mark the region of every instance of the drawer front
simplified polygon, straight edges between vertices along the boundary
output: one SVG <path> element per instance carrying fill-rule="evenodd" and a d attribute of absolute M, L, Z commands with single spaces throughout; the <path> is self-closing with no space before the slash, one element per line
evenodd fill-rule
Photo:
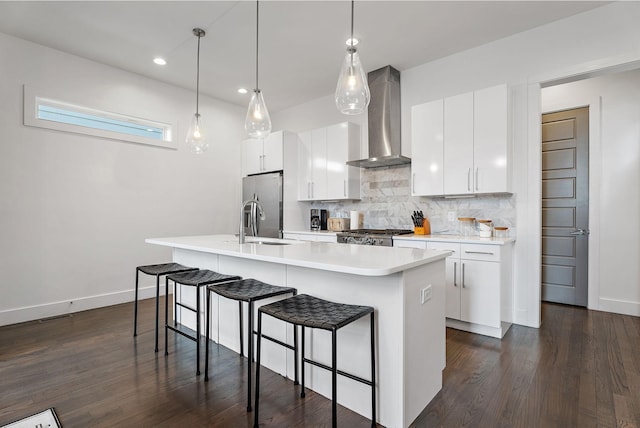
<path fill-rule="evenodd" d="M 426 249 L 427 247 L 427 242 L 422 240 L 402 239 L 403 240 L 394 239 L 393 242 L 393 246 L 399 248 L 413 248 Z"/>
<path fill-rule="evenodd" d="M 461 253 L 460 255 L 461 259 L 473 260 L 486 261 L 491 261 L 500 262 L 500 255 L 501 247 L 498 245 L 472 244 L 461 244 Z"/>
<path fill-rule="evenodd" d="M 427 243 L 427 249 L 442 250 L 451 251 L 453 254 L 448 258 L 460 258 L 461 250 L 461 244 L 457 243 L 445 242 L 431 242 L 431 241 Z"/>

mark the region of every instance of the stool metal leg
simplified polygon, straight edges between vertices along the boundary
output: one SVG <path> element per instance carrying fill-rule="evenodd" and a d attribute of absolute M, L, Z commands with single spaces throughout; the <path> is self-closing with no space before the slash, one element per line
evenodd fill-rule
<path fill-rule="evenodd" d="M 304 365 L 305 361 L 305 325 L 301 326 L 301 359 L 301 390 L 300 397 L 303 398 L 305 397 L 305 369 Z"/>
<path fill-rule="evenodd" d="M 201 291 L 199 286 L 196 286 L 196 375 L 200 375 L 199 362 L 200 364 L 200 334 L 201 330 L 200 313 L 201 313 L 200 306 L 200 295 Z"/>
<path fill-rule="evenodd" d="M 169 287 L 169 281 L 168 277 L 165 277 L 165 355 L 168 355 L 168 307 Z M 175 295 L 175 288 L 174 290 L 174 297 Z M 175 282 L 174 284 L 174 289 L 175 287 Z"/>
<path fill-rule="evenodd" d="M 375 331 L 374 312 L 371 312 L 370 319 L 371 323 L 371 366 L 372 400 L 372 427 L 376 427 L 376 393 L 375 370 Z"/>
<path fill-rule="evenodd" d="M 205 382 L 208 381 L 209 352 L 209 348 L 210 344 L 209 342 L 210 334 L 210 311 L 211 291 L 207 288 L 205 288 L 206 298 L 206 325 L 205 330 L 206 330 L 205 353 L 205 373 L 204 378 Z"/>
<path fill-rule="evenodd" d="M 254 416 L 254 428 L 258 428 L 259 424 L 258 422 L 259 418 L 259 391 L 260 385 L 261 349 L 262 327 L 262 313 L 259 311 L 258 316 L 257 338 L 256 377 L 255 395 Z"/>
<path fill-rule="evenodd" d="M 337 331 L 334 329 L 332 329 L 332 427 L 335 428 L 337 427 Z"/>
<path fill-rule="evenodd" d="M 155 307 L 156 313 L 155 312 L 156 317 L 155 322 L 155 351 L 157 354 L 158 350 L 158 339 L 159 307 L 159 303 L 160 283 L 159 285 L 160 279 L 160 275 L 156 275 L 156 303 Z M 168 298 L 168 294 L 166 293 L 167 297 L 165 298 Z"/>
<path fill-rule="evenodd" d="M 295 324 L 293 324 L 294 344 L 294 385 L 299 385 L 298 362 L 298 353 L 299 355 L 298 346 L 298 326 Z"/>
<path fill-rule="evenodd" d="M 248 368 L 247 375 L 247 384 L 248 382 L 247 391 L 247 412 L 252 411 L 251 402 L 251 376 L 253 356 L 253 302 L 249 299 L 248 306 L 248 326 L 247 330 L 248 346 L 248 351 L 247 364 Z"/>
<path fill-rule="evenodd" d="M 243 310 L 242 301 L 238 301 L 239 305 L 239 324 L 240 346 L 240 356 L 241 358 L 244 354 L 244 348 L 243 327 Z"/>
<path fill-rule="evenodd" d="M 139 273 L 139 269 L 136 268 L 135 292 L 134 307 L 134 326 L 133 337 L 137 336 L 137 321 L 138 307 L 138 303 Z"/>
<path fill-rule="evenodd" d="M 178 297 L 177 295 L 178 291 L 178 285 L 174 284 L 173 302 L 174 308 L 174 313 L 173 311 L 174 317 L 174 327 L 178 326 L 177 314 L 178 308 L 178 301 L 177 303 Z"/>

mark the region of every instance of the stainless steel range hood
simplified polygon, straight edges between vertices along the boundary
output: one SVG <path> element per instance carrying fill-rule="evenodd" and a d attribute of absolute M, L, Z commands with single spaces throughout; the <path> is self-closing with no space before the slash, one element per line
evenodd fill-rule
<path fill-rule="evenodd" d="M 409 164 L 411 159 L 401 155 L 400 104 L 400 72 L 391 66 L 385 67 L 368 73 L 368 80 L 371 96 L 368 112 L 368 148 L 369 158 L 347 162 L 348 165 L 364 168 L 371 168 Z"/>

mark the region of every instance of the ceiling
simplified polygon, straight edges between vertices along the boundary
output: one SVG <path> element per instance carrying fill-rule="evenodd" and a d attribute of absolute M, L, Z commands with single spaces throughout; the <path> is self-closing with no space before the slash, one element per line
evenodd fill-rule
<path fill-rule="evenodd" d="M 191 28 L 200 27 L 207 31 L 201 42 L 200 92 L 237 105 L 246 106 L 250 96 L 237 94 L 238 87 L 255 87 L 255 1 L 70 1 L 0 1 L 0 32 L 195 91 L 196 39 Z M 391 64 L 400 71 L 554 21 L 601 6 L 607 2 L 581 1 L 357 1 L 355 5 L 355 37 L 360 39 L 359 52 L 366 72 Z M 333 93 L 350 30 L 350 1 L 274 1 L 264 0 L 260 4 L 260 85 L 269 109 L 273 112 Z M 163 56 L 168 63 L 160 68 L 151 61 L 156 56 Z"/>

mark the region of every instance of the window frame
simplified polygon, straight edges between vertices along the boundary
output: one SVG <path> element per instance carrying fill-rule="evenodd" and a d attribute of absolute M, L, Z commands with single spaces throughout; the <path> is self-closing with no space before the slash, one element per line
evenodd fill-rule
<path fill-rule="evenodd" d="M 119 141 L 129 142 L 173 149 L 177 149 L 175 135 L 176 125 L 171 123 L 153 120 L 102 110 L 72 102 L 62 101 L 58 96 L 52 96 L 45 91 L 24 85 L 24 125 L 33 127 L 67 132 Z M 39 113 L 39 106 L 52 107 L 111 120 L 131 123 L 136 125 L 162 129 L 162 138 L 155 138 L 115 131 L 79 125 L 58 121 L 40 118 Z"/>

